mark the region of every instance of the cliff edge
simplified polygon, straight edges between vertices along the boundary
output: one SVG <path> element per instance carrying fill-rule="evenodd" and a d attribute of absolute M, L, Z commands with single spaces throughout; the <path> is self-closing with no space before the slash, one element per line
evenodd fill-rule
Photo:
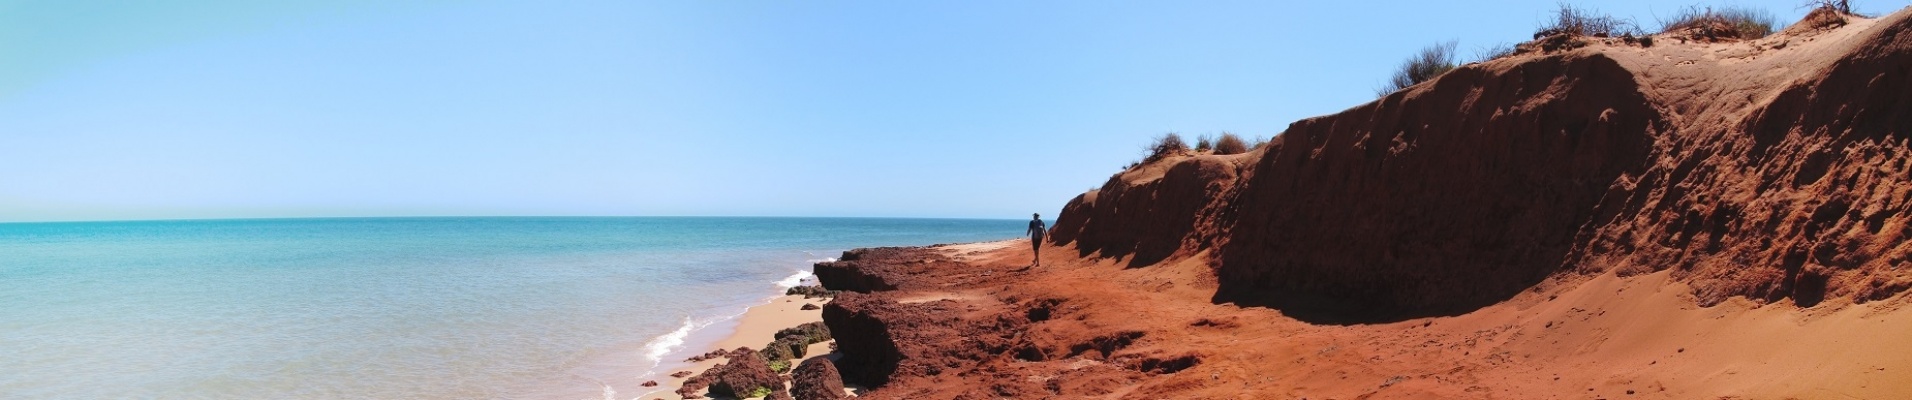
<path fill-rule="evenodd" d="M 1570 44 L 1463 66 L 1440 77 L 1336 114 L 1298 121 L 1268 144 L 1238 155 L 1178 154 L 1135 166 L 1068 202 L 1037 268 L 1026 241 L 858 250 L 815 268 L 823 286 L 847 291 L 823 308 L 824 319 L 837 338 L 841 375 L 872 399 L 1095 398 L 1099 399 L 1216 398 L 1912 398 L 1912 310 L 1905 295 L 1912 279 L 1912 54 L 1912 10 L 1873 19 L 1818 13 L 1778 34 L 1755 40 L 1684 42 L 1664 33 L 1651 46 L 1616 38 L 1548 38 Z"/>

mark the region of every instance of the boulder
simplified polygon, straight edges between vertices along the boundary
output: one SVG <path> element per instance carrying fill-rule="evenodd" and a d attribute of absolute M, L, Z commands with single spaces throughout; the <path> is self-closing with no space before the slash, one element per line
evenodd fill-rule
<path fill-rule="evenodd" d="M 794 358 L 800 357 L 800 354 L 793 352 L 789 346 L 780 339 L 766 344 L 758 354 L 765 360 L 770 361 L 786 360 Z"/>
<path fill-rule="evenodd" d="M 730 358 L 729 363 L 717 368 L 713 368 L 716 378 L 710 385 L 710 394 L 740 398 L 757 397 L 752 395 L 763 395 L 766 389 L 772 393 L 784 391 L 785 387 L 780 376 L 770 369 L 767 361 L 756 352 L 747 352 Z"/>
<path fill-rule="evenodd" d="M 802 295 L 805 299 L 818 298 L 825 298 L 834 297 L 837 291 L 829 290 L 817 285 L 812 285 L 808 286 L 800 286 L 792 287 L 786 290 L 786 295 Z"/>
<path fill-rule="evenodd" d="M 833 363 L 826 358 L 819 357 L 805 361 L 793 371 L 791 395 L 795 400 L 837 400 L 846 398 L 844 385 L 840 375 Z"/>
<path fill-rule="evenodd" d="M 779 339 L 794 336 L 799 336 L 804 338 L 806 344 L 816 343 L 831 340 L 832 338 L 829 327 L 823 322 L 812 322 L 780 330 L 773 336 Z"/>

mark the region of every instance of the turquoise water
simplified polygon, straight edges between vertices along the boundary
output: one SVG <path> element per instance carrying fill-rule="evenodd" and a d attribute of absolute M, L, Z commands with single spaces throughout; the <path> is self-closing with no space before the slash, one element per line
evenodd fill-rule
<path fill-rule="evenodd" d="M 1016 237 L 1025 222 L 1014 220 L 765 218 L 369 218 L 0 224 L 0 371 L 0 398 L 366 398 L 389 399 L 511 398 L 602 398 L 607 387 L 628 397 L 647 391 L 635 386 L 657 367 L 703 349 L 684 348 L 722 333 L 704 329 L 765 300 L 806 275 L 810 264 L 855 247 L 985 241 Z"/>

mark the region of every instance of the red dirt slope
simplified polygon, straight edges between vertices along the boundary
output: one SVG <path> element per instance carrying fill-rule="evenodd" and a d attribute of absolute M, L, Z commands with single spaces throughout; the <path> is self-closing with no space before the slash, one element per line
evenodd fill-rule
<path fill-rule="evenodd" d="M 1599 43 L 1561 53 L 1529 54 L 1463 67 L 1428 83 L 1334 115 L 1298 121 L 1267 147 L 1243 157 L 1191 156 L 1140 167 L 1071 202 L 1057 224 L 1057 241 L 1103 257 L 1130 257 L 1134 266 L 1213 249 L 1218 301 L 1270 306 L 1324 322 L 1360 322 L 1463 313 L 1512 296 L 1561 271 L 1639 273 L 1671 269 L 1677 279 L 1693 284 L 1702 304 L 1715 304 L 1731 296 L 1813 305 L 1829 296 L 1860 302 L 1888 298 L 1912 286 L 1912 274 L 1892 266 L 1906 263 L 1912 190 L 1912 84 L 1912 23 L 1902 13 L 1828 30 L 1799 29 L 1751 42 L 1676 44 L 1647 47 Z"/>
<path fill-rule="evenodd" d="M 844 379 L 870 387 L 864 398 L 1088 398 L 1109 399 L 1208 398 L 1644 398 L 1649 399 L 1912 398 L 1912 309 L 1905 308 L 1912 279 L 1906 236 L 1912 235 L 1912 10 L 1873 20 L 1817 13 L 1813 21 L 1754 41 L 1685 43 L 1663 36 L 1652 48 L 1598 38 L 1550 38 L 1550 44 L 1585 42 L 1571 50 L 1527 53 L 1460 68 L 1433 81 L 1333 115 L 1298 121 L 1266 147 L 1239 155 L 1180 155 L 1134 168 L 1068 203 L 1040 267 L 1029 268 L 1027 242 L 859 251 L 816 268 L 825 287 L 849 290 L 824 308 L 824 318 L 837 336 Z"/>

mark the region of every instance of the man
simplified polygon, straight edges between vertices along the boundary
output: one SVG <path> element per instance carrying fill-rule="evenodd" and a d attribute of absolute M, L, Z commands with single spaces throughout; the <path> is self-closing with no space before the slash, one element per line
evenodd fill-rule
<path fill-rule="evenodd" d="M 1034 213 L 1028 227 L 1028 233 L 1031 239 L 1032 247 L 1035 253 L 1035 258 L 1031 266 L 1040 266 L 1040 251 L 1046 230 L 1046 226 L 1040 218 L 1039 213 Z"/>

